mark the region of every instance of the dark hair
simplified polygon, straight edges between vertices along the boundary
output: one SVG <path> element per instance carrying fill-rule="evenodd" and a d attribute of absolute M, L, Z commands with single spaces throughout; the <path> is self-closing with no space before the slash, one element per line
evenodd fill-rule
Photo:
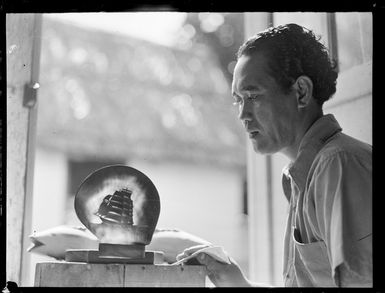
<path fill-rule="evenodd" d="M 336 81 L 338 74 L 336 70 L 336 62 L 329 57 L 328 51 L 323 44 L 319 42 L 320 37 L 316 37 L 312 31 L 296 24 L 288 24 L 269 28 L 248 39 L 239 49 L 237 55 L 238 60 L 243 55 L 249 56 L 258 51 L 268 58 L 269 69 L 270 73 L 280 86 L 284 92 L 289 92 L 296 79 L 301 75 L 306 75 L 313 81 L 313 95 L 320 106 L 336 92 Z"/>

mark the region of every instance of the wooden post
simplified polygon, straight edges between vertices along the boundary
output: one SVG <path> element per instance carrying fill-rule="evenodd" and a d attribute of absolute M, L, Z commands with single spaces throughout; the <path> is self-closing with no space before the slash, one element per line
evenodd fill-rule
<path fill-rule="evenodd" d="M 30 213 L 32 205 L 31 199 L 34 147 L 34 136 L 36 121 L 36 107 L 25 89 L 30 85 L 37 81 L 39 48 L 40 38 L 40 26 L 41 16 L 34 14 L 6 14 L 7 86 L 7 152 L 6 205 L 7 216 L 6 255 L 6 266 L 7 270 L 6 279 L 20 284 L 23 266 L 26 267 L 27 263 L 22 263 L 25 239 L 23 235 L 29 233 L 30 227 L 23 224 L 30 223 Z"/>

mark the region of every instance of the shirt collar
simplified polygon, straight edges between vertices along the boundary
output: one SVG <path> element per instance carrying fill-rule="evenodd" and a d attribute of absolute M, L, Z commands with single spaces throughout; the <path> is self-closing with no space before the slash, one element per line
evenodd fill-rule
<path fill-rule="evenodd" d="M 327 114 L 315 121 L 307 131 L 301 141 L 299 148 L 298 154 L 295 161 L 286 166 L 283 171 L 284 175 L 291 177 L 301 192 L 303 191 L 306 183 L 308 172 L 315 157 L 321 148 L 325 145 L 329 138 L 338 132 L 340 132 L 342 129 L 335 118 L 332 114 Z"/>

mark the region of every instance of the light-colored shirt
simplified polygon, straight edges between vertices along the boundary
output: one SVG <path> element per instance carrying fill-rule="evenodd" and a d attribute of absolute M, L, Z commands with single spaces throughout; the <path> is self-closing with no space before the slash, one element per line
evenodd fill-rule
<path fill-rule="evenodd" d="M 302 139 L 297 158 L 283 170 L 282 182 L 285 195 L 289 201 L 289 211 L 284 242 L 284 266 L 283 270 L 285 286 L 324 287 L 344 286 L 361 287 L 372 287 L 372 281 L 372 147 L 341 132 L 341 128 L 333 115 L 329 114 L 320 118 L 311 126 Z"/>

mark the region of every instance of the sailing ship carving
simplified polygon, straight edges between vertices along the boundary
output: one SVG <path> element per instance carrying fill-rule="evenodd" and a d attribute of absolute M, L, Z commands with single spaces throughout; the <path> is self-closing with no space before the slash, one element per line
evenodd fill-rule
<path fill-rule="evenodd" d="M 133 202 L 131 198 L 132 191 L 125 188 L 115 191 L 113 195 L 109 195 L 105 196 L 97 211 L 95 215 L 99 216 L 103 223 L 110 224 L 117 224 L 123 226 L 133 226 Z"/>

